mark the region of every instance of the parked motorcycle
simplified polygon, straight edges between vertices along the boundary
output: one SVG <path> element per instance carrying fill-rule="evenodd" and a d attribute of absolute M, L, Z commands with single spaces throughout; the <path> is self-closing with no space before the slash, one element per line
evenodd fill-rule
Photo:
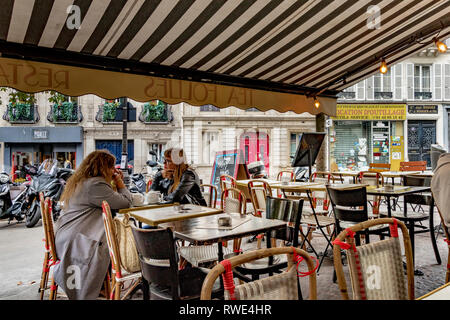
<path fill-rule="evenodd" d="M 26 226 L 29 228 L 34 227 L 41 217 L 39 193 L 43 192 L 45 198 L 50 198 L 52 202 L 52 212 L 54 221 L 56 221 L 60 215 L 61 207 L 59 200 L 61 196 L 68 178 L 73 174 L 74 170 L 63 168 L 57 168 L 57 162 L 54 162 L 50 167 L 50 169 L 43 169 L 42 164 L 36 175 L 32 176 L 32 180 L 27 193 L 25 206 Z"/>
<path fill-rule="evenodd" d="M 23 220 L 25 216 L 22 212 L 24 200 L 29 186 L 30 182 L 26 182 L 22 184 L 17 184 L 12 182 L 8 174 L 4 172 L 0 174 L 0 219 L 9 219 L 8 223 L 15 219 L 19 222 Z"/>
<path fill-rule="evenodd" d="M 142 172 L 146 167 L 144 166 L 139 173 L 132 174 L 130 177 L 131 184 L 130 185 L 130 192 L 135 193 L 140 193 L 142 194 L 146 192 L 146 185 L 145 178 Z"/>
<path fill-rule="evenodd" d="M 146 162 L 147 166 L 151 167 L 152 168 L 152 172 L 149 177 L 149 179 L 147 183 L 148 189 L 149 189 L 156 174 L 163 170 L 164 166 L 158 158 L 157 154 L 153 151 L 149 151 L 149 154 L 152 155 L 156 157 L 156 161 L 150 160 L 149 160 Z"/>

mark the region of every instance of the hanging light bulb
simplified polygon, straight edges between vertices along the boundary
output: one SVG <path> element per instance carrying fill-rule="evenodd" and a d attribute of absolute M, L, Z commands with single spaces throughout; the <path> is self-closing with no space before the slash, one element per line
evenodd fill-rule
<path fill-rule="evenodd" d="M 437 38 L 433 41 L 435 41 L 435 44 L 439 52 L 444 53 L 447 51 L 447 45 L 444 43 L 440 41 Z"/>
<path fill-rule="evenodd" d="M 314 104 L 315 108 L 319 109 L 318 108 L 320 107 L 320 103 L 316 97 L 314 97 Z"/>
<path fill-rule="evenodd" d="M 387 73 L 388 69 L 387 65 L 384 59 L 382 59 L 381 64 L 379 69 L 380 73 L 384 74 Z"/>

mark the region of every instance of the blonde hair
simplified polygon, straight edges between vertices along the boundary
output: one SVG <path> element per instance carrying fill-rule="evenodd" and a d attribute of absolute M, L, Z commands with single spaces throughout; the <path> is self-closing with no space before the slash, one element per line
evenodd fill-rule
<path fill-rule="evenodd" d="M 74 173 L 68 180 L 63 193 L 60 200 L 64 202 L 64 208 L 67 208 L 68 203 L 70 199 L 76 191 L 79 186 L 87 179 L 93 177 L 100 177 L 107 178 L 109 175 L 109 170 L 114 166 L 116 162 L 116 158 L 107 150 L 96 150 L 98 151 L 91 152 L 82 162 L 78 168 Z"/>
<path fill-rule="evenodd" d="M 180 182 L 183 174 L 186 170 L 190 169 L 190 167 L 187 163 L 185 155 L 183 149 L 175 148 L 170 148 L 166 150 L 165 149 L 164 156 L 165 158 L 170 157 L 172 161 L 176 166 L 176 167 L 173 174 L 173 179 L 174 181 L 172 185 L 169 190 L 169 193 L 174 192 L 172 191 L 176 189 Z"/>

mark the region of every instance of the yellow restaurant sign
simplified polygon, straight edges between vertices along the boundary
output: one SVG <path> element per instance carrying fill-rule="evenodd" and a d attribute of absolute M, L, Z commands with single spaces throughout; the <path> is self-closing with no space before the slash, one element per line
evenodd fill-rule
<path fill-rule="evenodd" d="M 336 113 L 336 117 L 331 117 L 335 120 L 406 120 L 406 104 L 337 104 Z"/>
<path fill-rule="evenodd" d="M 312 114 L 324 113 L 331 116 L 336 115 L 336 98 L 318 97 L 321 105 L 318 109 L 314 108 L 314 98 L 299 94 L 285 93 L 191 81 L 173 79 L 94 69 L 6 58 L 0 58 L 0 87 L 10 87 L 25 92 L 32 93 L 49 90 L 53 90 L 69 96 L 78 96 L 86 94 L 94 94 L 106 99 L 112 99 L 122 97 L 128 97 L 136 101 L 144 102 L 158 99 L 170 104 L 185 102 L 195 106 L 211 104 L 221 108 L 233 106 L 243 109 L 256 108 L 262 111 L 274 109 L 280 112 L 293 111 L 297 113 L 308 112 Z"/>

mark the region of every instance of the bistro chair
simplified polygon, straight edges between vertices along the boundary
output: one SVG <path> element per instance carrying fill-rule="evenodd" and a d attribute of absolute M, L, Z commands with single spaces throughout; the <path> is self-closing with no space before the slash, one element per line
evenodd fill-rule
<path fill-rule="evenodd" d="M 119 247 L 118 241 L 116 236 L 116 232 L 109 204 L 103 200 L 102 205 L 103 219 L 108 248 L 111 260 L 112 271 L 111 274 L 112 282 L 110 296 L 110 300 L 123 300 L 129 296 L 136 289 L 138 285 L 141 285 L 144 295 L 144 299 L 146 299 L 148 292 L 145 283 L 142 282 L 142 277 L 141 272 L 128 273 L 122 268 Z M 131 281 L 131 286 L 121 298 L 121 295 L 123 286 L 126 281 Z"/>
<path fill-rule="evenodd" d="M 425 161 L 411 161 L 409 162 L 400 162 L 400 171 L 425 171 L 426 169 L 427 162 Z"/>
<path fill-rule="evenodd" d="M 227 189 L 230 188 L 237 188 L 236 179 L 233 177 L 227 174 L 222 174 L 220 177 L 220 192 L 222 192 Z"/>
<path fill-rule="evenodd" d="M 326 214 L 328 213 L 329 205 L 329 201 L 328 196 L 326 191 L 315 191 L 317 192 L 312 192 L 312 198 L 313 202 L 312 204 L 316 210 L 316 213 L 318 213 L 318 205 L 322 204 L 322 208 L 323 210 L 322 214 Z M 318 182 L 326 184 L 327 183 L 335 183 L 335 178 L 330 173 L 324 172 L 314 172 L 310 177 L 310 182 Z"/>
<path fill-rule="evenodd" d="M 295 181 L 294 172 L 292 171 L 283 170 L 279 172 L 277 176 L 277 181 L 286 182 L 293 182 Z M 283 194 L 282 192 L 279 188 L 277 191 L 277 196 L 282 198 Z"/>
<path fill-rule="evenodd" d="M 222 191 L 221 198 L 221 208 L 224 213 L 238 213 L 242 215 L 246 215 L 246 208 L 247 200 L 243 192 L 236 188 L 229 188 Z M 242 239 L 233 239 L 233 251 L 238 252 L 240 249 Z M 227 246 L 226 242 L 223 246 Z"/>
<path fill-rule="evenodd" d="M 201 184 L 200 186 L 201 190 L 204 190 L 204 188 L 207 188 L 207 192 L 202 192 L 208 207 L 212 208 L 216 208 L 217 197 L 217 193 L 218 191 L 216 186 L 209 184 Z"/>
<path fill-rule="evenodd" d="M 367 192 L 366 187 L 337 187 L 327 186 L 327 191 L 329 195 L 335 220 L 336 229 L 336 233 L 340 233 L 342 230 L 361 222 L 369 220 Z M 374 234 L 379 235 L 382 240 L 384 237 L 383 231 L 387 231 L 387 228 L 382 225 L 377 225 L 365 230 L 364 232 L 366 243 L 370 242 L 369 234 Z M 356 239 L 357 245 L 361 244 L 359 236 L 362 233 L 358 233 Z"/>
<path fill-rule="evenodd" d="M 411 245 L 408 232 L 406 226 L 400 221 L 390 218 L 380 218 L 359 223 L 348 228 L 339 233 L 333 243 L 334 263 L 339 287 L 343 300 L 349 300 L 349 295 L 347 289 L 347 285 L 342 265 L 341 250 L 346 250 L 350 274 L 351 283 L 354 300 L 414 300 L 414 266 Z M 368 228 L 389 224 L 390 236 L 388 239 L 362 245 L 359 246 L 355 244 L 355 233 L 364 233 Z M 406 267 L 407 275 L 405 278 L 402 251 L 398 234 L 398 228 L 401 228 L 406 260 Z"/>
<path fill-rule="evenodd" d="M 368 171 L 371 172 L 381 172 L 390 171 L 391 167 L 391 164 L 389 163 L 371 163 L 370 162 Z"/>
<path fill-rule="evenodd" d="M 369 185 L 369 188 L 378 188 L 384 186 L 384 179 L 382 173 L 378 172 L 360 171 L 357 177 L 357 183 Z M 381 196 L 372 196 L 370 195 L 366 197 L 372 209 L 372 216 L 378 216 L 380 212 Z"/>
<path fill-rule="evenodd" d="M 45 250 L 43 266 L 39 291 L 40 293 L 40 300 L 43 300 L 45 292 L 45 290 L 50 289 L 49 300 L 56 300 L 58 287 L 54 280 L 53 275 L 51 278 L 51 284 L 48 288 L 48 279 L 51 267 L 59 263 L 59 260 L 56 253 L 55 238 L 52 214 L 52 201 L 48 198 L 44 200 L 43 192 L 39 193 L 41 213 L 44 231 L 45 238 L 43 239 L 45 244 Z"/>
<path fill-rule="evenodd" d="M 267 196 L 266 201 L 266 209 L 265 214 L 267 219 L 274 219 L 281 220 L 286 222 L 286 228 L 270 232 L 270 240 L 267 238 L 267 247 L 277 247 L 277 240 L 282 240 L 285 246 L 288 243 L 294 247 L 298 247 L 299 233 L 299 229 L 302 213 L 303 204 L 304 200 L 289 200 L 289 199 Z M 259 279 L 260 275 L 267 274 L 271 275 L 275 272 L 279 273 L 288 266 L 287 261 L 283 256 L 277 256 L 277 257 L 261 259 L 253 262 L 246 263 L 236 267 L 236 273 L 240 279 L 248 282 L 250 280 L 246 275 L 251 275 L 251 280 Z"/>
<path fill-rule="evenodd" d="M 266 205 L 266 197 L 272 195 L 272 191 L 270 186 L 267 182 L 263 180 L 253 179 L 248 182 L 248 187 L 249 193 L 253 207 L 255 216 L 262 216 L 265 211 Z"/>
<path fill-rule="evenodd" d="M 142 274 L 144 281 L 149 289 L 149 298 L 155 297 L 156 299 L 171 300 L 184 300 L 199 299 L 202 285 L 207 273 L 203 269 L 195 267 L 186 268 L 179 270 L 174 237 L 170 228 L 141 229 L 131 224 L 133 236 L 135 240 L 141 266 Z M 219 283 L 214 283 L 214 294 L 218 296 L 223 295 Z"/>
<path fill-rule="evenodd" d="M 443 240 L 447 243 L 448 248 L 447 267 L 446 272 L 445 283 L 446 283 L 450 282 L 450 233 L 448 228 L 445 224 L 445 221 L 440 210 L 436 202 L 436 207 L 438 211 L 440 217 L 442 228 L 443 226 L 445 237 L 447 237 Z"/>
<path fill-rule="evenodd" d="M 302 274 L 309 277 L 309 300 L 317 300 L 317 289 L 315 265 L 308 253 L 301 249 L 290 247 L 280 247 L 278 248 L 272 248 L 256 250 L 232 257 L 223 261 L 215 266 L 208 274 L 204 280 L 201 292 L 201 300 L 210 300 L 212 295 L 213 286 L 218 277 L 222 276 L 225 290 L 224 295 L 225 300 L 302 300 L 297 271 L 299 265 L 298 261 L 305 260 L 309 271 Z M 233 269 L 243 264 L 247 264 L 258 260 L 282 254 L 287 255 L 287 270 L 279 274 L 273 275 L 257 280 L 235 286 L 233 278 Z"/>
<path fill-rule="evenodd" d="M 441 260 L 437 246 L 436 239 L 434 232 L 434 221 L 433 217 L 434 209 L 434 201 L 431 194 L 427 193 L 422 194 L 413 194 L 404 196 L 403 210 L 399 211 L 392 211 L 391 216 L 405 223 L 408 228 L 413 252 L 413 259 L 415 254 L 415 234 L 417 234 L 429 232 L 437 263 L 440 264 Z M 403 176 L 403 184 L 406 186 L 430 186 L 431 179 L 428 177 L 414 176 Z M 425 205 L 429 207 L 429 212 L 411 211 L 408 212 L 408 204 L 418 206 Z M 430 220 L 429 227 L 427 227 L 421 223 L 426 220 Z"/>

